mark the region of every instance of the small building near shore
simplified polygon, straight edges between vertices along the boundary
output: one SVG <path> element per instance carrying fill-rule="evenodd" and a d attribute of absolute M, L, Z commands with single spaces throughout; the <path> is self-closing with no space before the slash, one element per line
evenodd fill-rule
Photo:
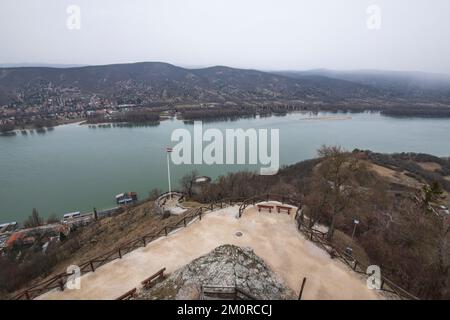
<path fill-rule="evenodd" d="M 195 178 L 194 181 L 195 184 L 202 184 L 211 182 L 211 178 L 207 176 L 199 176 Z"/>
<path fill-rule="evenodd" d="M 121 193 L 116 195 L 115 198 L 117 204 L 121 205 L 128 204 L 134 202 L 135 202 L 138 200 L 136 192 L 124 192 L 126 193 Z"/>
<path fill-rule="evenodd" d="M 0 233 L 2 233 L 15 230 L 18 226 L 18 223 L 16 222 L 8 222 L 10 223 L 6 223 L 0 224 Z"/>
<path fill-rule="evenodd" d="M 202 186 L 204 186 L 208 184 L 212 180 L 210 177 L 206 176 L 197 176 L 196 178 L 195 176 L 194 182 L 192 188 L 193 193 L 200 193 Z"/>

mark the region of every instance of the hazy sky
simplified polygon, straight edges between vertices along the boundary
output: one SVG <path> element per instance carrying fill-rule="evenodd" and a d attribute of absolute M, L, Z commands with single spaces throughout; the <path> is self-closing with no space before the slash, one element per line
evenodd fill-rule
<path fill-rule="evenodd" d="M 450 0 L 209 0 L 0 0 L 0 63 L 16 63 L 31 62 L 65 64 L 102 64 L 143 61 L 163 61 L 184 66 L 226 65 L 230 66 L 263 69 L 297 69 L 301 70 L 317 68 L 415 70 L 450 73 Z M 80 29 L 68 29 L 68 5 L 77 5 L 80 9 Z M 379 20 L 376 12 L 366 13 L 370 5 L 377 5 L 381 12 Z M 380 20 L 380 29 L 368 29 L 367 22 L 370 15 L 374 19 L 370 25 L 375 27 Z"/>

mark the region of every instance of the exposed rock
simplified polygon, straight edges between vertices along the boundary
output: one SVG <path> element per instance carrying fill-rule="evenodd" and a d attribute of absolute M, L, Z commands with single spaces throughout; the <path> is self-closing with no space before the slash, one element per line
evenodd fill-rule
<path fill-rule="evenodd" d="M 187 265 L 175 271 L 166 279 L 147 290 L 143 290 L 138 294 L 137 299 L 201 299 L 202 286 L 217 286 L 236 287 L 258 299 L 291 299 L 295 298 L 293 291 L 286 287 L 282 281 L 269 268 L 262 259 L 253 253 L 251 248 L 243 248 L 232 245 L 223 245 L 218 247 L 208 254 L 194 260 Z"/>

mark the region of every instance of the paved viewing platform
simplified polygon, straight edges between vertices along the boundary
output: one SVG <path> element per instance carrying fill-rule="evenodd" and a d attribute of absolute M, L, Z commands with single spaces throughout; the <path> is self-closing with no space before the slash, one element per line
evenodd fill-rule
<path fill-rule="evenodd" d="M 330 258 L 329 254 L 308 240 L 297 229 L 293 214 L 263 211 L 258 212 L 257 206 L 247 207 L 241 218 L 237 218 L 239 206 L 234 206 L 217 210 L 191 222 L 189 226 L 174 231 L 166 237 L 160 238 L 123 256 L 123 258 L 112 261 L 81 277 L 81 290 L 54 290 L 41 295 L 36 299 L 114 299 L 126 292 L 140 285 L 140 282 L 164 267 L 170 273 L 223 244 L 231 244 L 242 247 L 251 247 L 281 279 L 289 287 L 298 295 L 303 277 L 308 278 L 301 299 L 379 299 L 383 297 L 376 292 L 367 288 L 365 278 L 353 272 L 339 260 Z"/>

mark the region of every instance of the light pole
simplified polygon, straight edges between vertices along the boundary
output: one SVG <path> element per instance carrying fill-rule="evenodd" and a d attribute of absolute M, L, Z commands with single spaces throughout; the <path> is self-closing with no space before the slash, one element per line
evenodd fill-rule
<path fill-rule="evenodd" d="M 356 228 L 359 223 L 359 220 L 355 219 L 354 218 L 353 224 L 354 222 L 354 226 L 352 234 L 352 241 L 353 239 L 355 234 Z"/>
<path fill-rule="evenodd" d="M 171 184 L 170 167 L 170 153 L 172 152 L 172 148 L 170 147 L 166 147 L 167 161 L 168 178 L 168 182 L 169 192 L 170 199 L 172 198 L 171 191 Z"/>

